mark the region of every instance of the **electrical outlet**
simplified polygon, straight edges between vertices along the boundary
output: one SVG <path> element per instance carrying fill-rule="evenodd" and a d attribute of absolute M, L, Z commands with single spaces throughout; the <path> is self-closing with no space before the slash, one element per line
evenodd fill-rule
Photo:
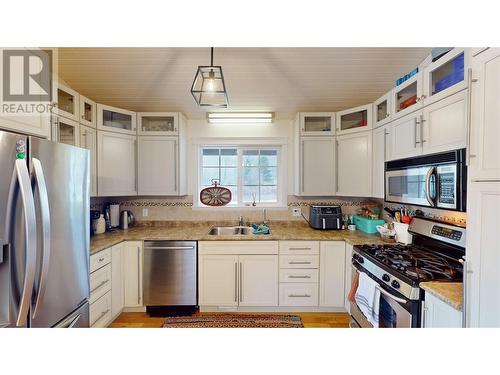
<path fill-rule="evenodd" d="M 144 217 L 148 217 L 149 213 L 148 208 L 143 208 L 142 212 L 142 216 Z"/>
<path fill-rule="evenodd" d="M 300 217 L 301 215 L 301 209 L 299 208 L 293 208 L 292 211 L 294 217 Z"/>

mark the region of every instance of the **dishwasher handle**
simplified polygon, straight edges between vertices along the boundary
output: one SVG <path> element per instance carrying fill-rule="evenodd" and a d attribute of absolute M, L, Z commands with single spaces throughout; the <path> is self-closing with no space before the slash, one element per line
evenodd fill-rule
<path fill-rule="evenodd" d="M 173 246 L 171 247 L 146 247 L 143 249 L 161 250 L 188 250 L 195 249 L 195 246 Z"/>

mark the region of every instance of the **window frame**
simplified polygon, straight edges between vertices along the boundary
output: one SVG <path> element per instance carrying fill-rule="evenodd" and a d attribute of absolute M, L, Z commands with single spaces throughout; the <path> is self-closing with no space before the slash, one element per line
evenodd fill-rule
<path fill-rule="evenodd" d="M 286 177 L 286 145 L 282 144 L 250 144 L 246 143 L 238 144 L 212 143 L 202 143 L 197 145 L 196 152 L 197 152 L 196 179 L 196 193 L 193 197 L 193 209 L 200 209 L 248 209 L 279 208 L 287 208 L 286 199 L 287 190 Z M 237 185 L 238 191 L 238 201 L 234 204 L 230 204 L 226 206 L 214 207 L 205 206 L 200 202 L 199 193 L 203 187 L 201 186 L 203 162 L 203 150 L 208 148 L 216 149 L 229 148 L 233 148 L 237 149 L 238 163 L 237 167 L 238 173 Z M 243 150 L 275 150 L 277 153 L 277 182 L 276 186 L 277 190 L 277 202 L 256 202 L 256 206 L 252 206 L 252 203 L 243 203 Z"/>

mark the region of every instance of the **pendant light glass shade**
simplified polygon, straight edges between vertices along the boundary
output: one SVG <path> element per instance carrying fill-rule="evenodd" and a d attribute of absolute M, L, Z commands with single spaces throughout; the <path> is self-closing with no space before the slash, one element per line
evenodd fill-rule
<path fill-rule="evenodd" d="M 197 104 L 202 107 L 228 108 L 228 99 L 226 90 L 221 66 L 213 66 L 213 48 L 211 48 L 211 66 L 199 66 L 192 85 L 191 92 Z"/>

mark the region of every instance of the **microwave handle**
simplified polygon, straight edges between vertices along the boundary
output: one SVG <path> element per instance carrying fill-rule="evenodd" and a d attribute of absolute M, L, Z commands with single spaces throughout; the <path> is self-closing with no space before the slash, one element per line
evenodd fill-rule
<path fill-rule="evenodd" d="M 435 207 L 435 203 L 430 193 L 431 183 L 431 177 L 434 173 L 435 169 L 435 167 L 431 167 L 427 172 L 425 179 L 425 192 L 426 198 L 429 203 L 431 207 Z M 436 188 L 435 191 L 437 191 Z M 437 178 L 436 181 L 437 183 Z"/>

